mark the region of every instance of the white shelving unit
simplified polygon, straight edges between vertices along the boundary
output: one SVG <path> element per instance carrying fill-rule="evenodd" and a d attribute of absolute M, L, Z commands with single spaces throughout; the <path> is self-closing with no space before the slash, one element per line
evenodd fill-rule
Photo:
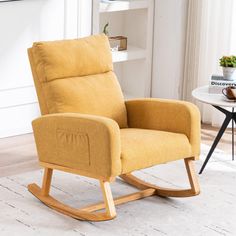
<path fill-rule="evenodd" d="M 149 97 L 150 95 L 152 63 L 153 31 L 153 22 L 154 0 L 127 0 L 107 1 L 93 0 L 93 34 L 101 33 L 105 24 L 110 23 L 108 28 L 110 37 L 120 35 L 128 37 L 128 46 L 126 51 L 118 51 L 112 52 L 114 67 L 116 73 L 126 98 L 143 97 Z"/>
<path fill-rule="evenodd" d="M 129 45 L 128 50 L 124 51 L 122 51 L 112 52 L 112 56 L 113 60 L 114 63 L 121 62 L 129 61 L 132 60 L 145 59 L 146 57 L 146 50 L 141 48 L 136 47 L 131 45 Z"/>
<path fill-rule="evenodd" d="M 148 2 L 145 0 L 138 0 L 132 1 L 124 0 L 122 1 L 102 1 L 100 4 L 100 12 L 112 12 L 117 11 L 132 10 L 137 9 L 148 8 Z"/>

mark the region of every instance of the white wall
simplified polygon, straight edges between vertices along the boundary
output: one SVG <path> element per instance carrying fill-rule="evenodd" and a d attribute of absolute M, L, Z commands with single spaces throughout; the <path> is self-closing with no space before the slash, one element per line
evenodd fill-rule
<path fill-rule="evenodd" d="M 91 0 L 26 0 L 6 3 L 0 3 L 0 27 L 1 31 L 0 44 L 0 138 L 3 137 L 31 132 L 31 121 L 40 114 L 30 68 L 27 55 L 27 48 L 31 46 L 34 41 L 47 40 L 53 40 L 67 38 L 74 38 L 90 34 L 91 28 L 91 7 Z M 80 12 L 83 7 L 83 13 Z"/>
<path fill-rule="evenodd" d="M 233 14 L 232 13 L 232 18 L 231 33 L 232 34 L 231 39 L 230 52 L 232 55 L 236 55 L 236 30 L 235 32 L 236 24 L 236 14 Z M 235 13 L 236 11 L 236 1 L 234 1 L 233 4 L 233 12 Z"/>
<path fill-rule="evenodd" d="M 27 55 L 26 49 L 31 46 L 33 41 L 72 38 L 89 35 L 91 31 L 91 0 L 26 0 L 0 4 L 0 27 L 1 31 L 0 44 L 0 137 L 3 137 L 31 132 L 31 120 L 40 115 Z M 153 83 L 152 94 L 155 97 L 172 98 L 178 98 L 179 85 L 183 74 L 183 69 L 187 12 L 188 0 L 155 0 L 155 27 L 154 50 Z"/>
<path fill-rule="evenodd" d="M 185 46 L 185 41 L 187 21 L 188 0 L 156 0 L 155 3 L 154 43 L 153 67 L 152 88 L 152 97 L 169 98 L 179 98 L 179 88 L 183 75 L 184 68 Z"/>

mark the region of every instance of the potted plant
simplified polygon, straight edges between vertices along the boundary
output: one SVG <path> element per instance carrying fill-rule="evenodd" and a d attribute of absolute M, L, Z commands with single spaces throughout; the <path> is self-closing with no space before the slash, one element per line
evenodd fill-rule
<path fill-rule="evenodd" d="M 229 80 L 234 80 L 235 78 L 236 62 L 236 56 L 222 56 L 224 57 L 220 58 L 220 67 L 221 65 L 223 69 L 223 73 L 224 79 Z"/>
<path fill-rule="evenodd" d="M 103 28 L 103 33 L 108 36 L 109 36 L 108 25 L 109 27 L 109 22 L 107 22 Z"/>
<path fill-rule="evenodd" d="M 107 22 L 103 28 L 103 33 L 108 36 L 110 45 L 112 51 L 120 51 L 127 50 L 127 37 L 121 36 L 117 36 L 109 37 L 109 32 L 108 28 L 109 26 L 109 22 Z"/>

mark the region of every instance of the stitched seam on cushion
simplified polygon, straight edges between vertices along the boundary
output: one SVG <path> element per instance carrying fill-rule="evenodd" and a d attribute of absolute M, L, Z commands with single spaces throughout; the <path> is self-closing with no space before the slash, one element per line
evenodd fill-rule
<path fill-rule="evenodd" d="M 76 78 L 88 76 L 94 75 L 105 74 L 111 72 L 113 72 L 113 70 L 111 70 L 107 71 L 98 73 L 94 74 L 96 73 L 90 74 L 88 74 L 80 76 L 76 75 L 78 76 L 68 76 L 64 77 L 56 78 L 50 80 L 49 81 L 46 76 L 44 77 L 48 80 L 46 81 L 44 82 L 50 82 L 56 80 L 63 79 L 72 78 Z"/>

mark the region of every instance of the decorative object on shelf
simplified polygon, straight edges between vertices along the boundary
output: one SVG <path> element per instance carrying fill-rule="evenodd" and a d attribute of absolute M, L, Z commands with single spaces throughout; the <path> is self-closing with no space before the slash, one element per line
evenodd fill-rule
<path fill-rule="evenodd" d="M 127 50 L 127 37 L 121 36 L 116 36 L 114 37 L 109 37 L 110 47 L 111 45 L 112 50 L 119 51 Z"/>
<path fill-rule="evenodd" d="M 223 56 L 220 60 L 220 67 L 221 65 L 223 69 L 223 73 L 224 79 L 229 80 L 234 80 L 235 78 L 236 61 L 236 56 Z"/>
<path fill-rule="evenodd" d="M 107 22 L 104 27 L 103 29 L 103 33 L 108 36 L 109 34 L 108 28 L 109 24 L 109 22 Z"/>
<path fill-rule="evenodd" d="M 108 28 L 109 26 L 109 22 L 107 22 L 103 28 L 103 31 L 102 31 L 107 37 L 108 35 L 110 46 L 112 51 L 120 51 L 127 50 L 127 37 L 123 36 L 117 36 L 109 37 L 109 32 Z"/>

